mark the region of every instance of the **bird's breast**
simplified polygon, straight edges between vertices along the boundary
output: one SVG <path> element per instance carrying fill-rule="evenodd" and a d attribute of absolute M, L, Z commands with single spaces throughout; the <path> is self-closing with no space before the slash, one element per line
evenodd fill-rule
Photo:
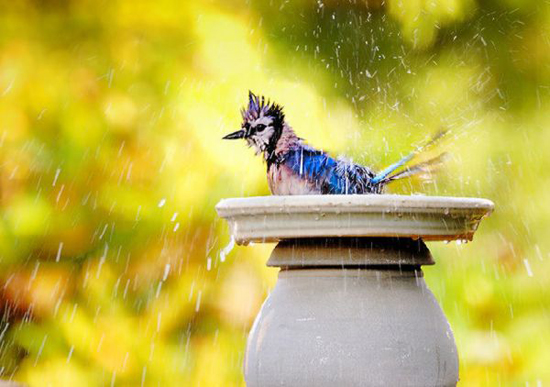
<path fill-rule="evenodd" d="M 283 164 L 279 165 L 274 164 L 269 167 L 268 174 L 268 181 L 270 190 L 273 195 L 298 195 L 319 194 L 319 190 L 315 188 L 315 185 L 311 183 L 305 178 L 297 174 L 288 167 Z"/>

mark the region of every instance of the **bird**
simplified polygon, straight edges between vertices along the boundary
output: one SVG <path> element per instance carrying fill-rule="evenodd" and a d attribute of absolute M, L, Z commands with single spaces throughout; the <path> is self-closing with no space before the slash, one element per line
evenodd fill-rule
<path fill-rule="evenodd" d="M 248 105 L 241 110 L 242 120 L 241 129 L 222 137 L 226 140 L 244 139 L 250 147 L 254 149 L 256 154 L 262 156 L 267 166 L 267 180 L 272 195 L 310 195 L 314 194 L 327 195 L 378 194 L 384 193 L 386 186 L 391 182 L 417 174 L 430 172 L 442 163 L 446 154 L 444 153 L 427 161 L 411 166 L 406 166 L 413 158 L 436 143 L 445 135 L 447 131 L 440 131 L 425 143 L 417 147 L 403 158 L 378 172 L 368 167 L 354 163 L 343 157 L 335 158 L 322 150 L 315 149 L 298 136 L 286 120 L 282 106 L 265 98 L 249 91 Z"/>

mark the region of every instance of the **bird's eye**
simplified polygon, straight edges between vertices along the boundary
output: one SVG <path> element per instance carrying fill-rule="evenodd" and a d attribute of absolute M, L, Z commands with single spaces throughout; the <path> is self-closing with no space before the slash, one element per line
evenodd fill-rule
<path fill-rule="evenodd" d="M 255 128 L 257 132 L 261 132 L 267 127 L 263 124 L 258 124 Z"/>

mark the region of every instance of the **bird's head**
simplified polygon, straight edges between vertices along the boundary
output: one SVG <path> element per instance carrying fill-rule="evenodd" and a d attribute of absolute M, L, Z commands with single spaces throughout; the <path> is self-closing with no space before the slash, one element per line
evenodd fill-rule
<path fill-rule="evenodd" d="M 250 147 L 254 148 L 257 154 L 263 153 L 266 159 L 271 157 L 282 134 L 284 123 L 284 115 L 282 107 L 265 99 L 263 96 L 259 97 L 249 91 L 249 100 L 247 108 L 241 110 L 243 121 L 240 130 L 227 135 L 222 139 L 245 139 Z"/>

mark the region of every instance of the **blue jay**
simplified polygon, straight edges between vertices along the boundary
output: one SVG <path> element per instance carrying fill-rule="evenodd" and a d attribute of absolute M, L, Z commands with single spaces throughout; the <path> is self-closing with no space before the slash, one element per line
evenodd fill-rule
<path fill-rule="evenodd" d="M 424 145 L 419 147 L 397 162 L 377 173 L 364 166 L 358 165 L 344 159 L 334 159 L 322 150 L 318 150 L 306 144 L 303 139 L 299 138 L 285 120 L 285 116 L 282 107 L 250 92 L 248 107 L 241 110 L 243 121 L 241 129 L 226 136 L 222 139 L 245 139 L 250 147 L 254 148 L 257 155 L 262 155 L 267 165 L 267 175 L 270 191 L 275 195 L 336 194 L 380 194 L 389 182 L 423 172 L 428 172 L 435 166 L 441 163 L 444 154 L 422 163 L 409 167 L 405 167 L 416 155 L 439 140 L 445 132 L 440 132 Z M 401 172 L 396 171 L 404 166 Z"/>

